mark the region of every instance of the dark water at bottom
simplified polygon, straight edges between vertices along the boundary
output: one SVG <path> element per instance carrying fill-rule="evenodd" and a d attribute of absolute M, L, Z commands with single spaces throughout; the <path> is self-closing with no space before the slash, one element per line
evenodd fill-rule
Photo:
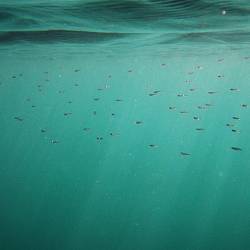
<path fill-rule="evenodd" d="M 2 55 L 0 81 L 0 159 L 1 163 L 0 174 L 0 249 L 50 250 L 173 250 L 245 250 L 250 249 L 250 190 L 249 185 L 250 177 L 250 134 L 249 123 L 250 101 L 249 97 L 250 61 L 244 52 L 208 54 L 178 54 L 150 56 L 122 56 L 100 57 L 88 55 L 74 55 L 40 56 L 35 54 L 29 57 Z"/>

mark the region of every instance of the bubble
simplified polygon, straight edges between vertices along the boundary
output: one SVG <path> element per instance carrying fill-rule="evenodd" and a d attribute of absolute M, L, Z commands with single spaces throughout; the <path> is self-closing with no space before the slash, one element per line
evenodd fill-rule
<path fill-rule="evenodd" d="M 226 15 L 227 11 L 226 13 L 226 10 L 222 10 L 222 15 Z"/>

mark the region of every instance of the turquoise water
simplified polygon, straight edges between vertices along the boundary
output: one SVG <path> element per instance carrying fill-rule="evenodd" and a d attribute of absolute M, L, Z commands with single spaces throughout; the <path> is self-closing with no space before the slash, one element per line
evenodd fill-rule
<path fill-rule="evenodd" d="M 250 6 L 248 1 L 133 1 L 28 1 L 0 1 L 0 108 L 0 249 L 50 250 L 211 250 L 250 250 L 250 167 L 249 89 L 250 71 L 249 22 Z"/>

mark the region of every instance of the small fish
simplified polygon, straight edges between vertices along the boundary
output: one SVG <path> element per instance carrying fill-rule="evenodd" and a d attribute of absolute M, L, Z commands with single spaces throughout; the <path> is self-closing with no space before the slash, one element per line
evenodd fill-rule
<path fill-rule="evenodd" d="M 52 138 L 51 143 L 54 144 L 58 144 L 60 142 L 57 140 L 53 140 Z"/>
<path fill-rule="evenodd" d="M 231 117 L 235 120 L 240 120 L 240 118 L 235 116 Z"/>
<path fill-rule="evenodd" d="M 190 156 L 192 154 L 184 152 L 180 152 L 181 155 L 184 156 Z"/>
<path fill-rule="evenodd" d="M 115 116 L 115 113 L 111 113 L 111 116 Z"/>
<path fill-rule="evenodd" d="M 156 94 L 160 93 L 160 90 L 157 90 L 153 91 L 154 94 Z"/>
<path fill-rule="evenodd" d="M 241 104 L 241 107 L 246 108 L 249 106 L 246 104 Z"/>
<path fill-rule="evenodd" d="M 99 98 L 93 98 L 94 101 L 99 101 L 101 99 Z"/>
<path fill-rule="evenodd" d="M 206 129 L 202 128 L 196 128 L 197 131 L 204 131 Z"/>
<path fill-rule="evenodd" d="M 23 120 L 23 118 L 18 117 L 14 117 L 15 120 L 22 122 Z"/>
<path fill-rule="evenodd" d="M 141 121 L 137 121 L 134 123 L 138 125 L 144 123 Z"/>
<path fill-rule="evenodd" d="M 166 66 L 166 64 L 164 63 L 162 63 L 161 66 Z"/>
<path fill-rule="evenodd" d="M 218 78 L 223 78 L 225 76 L 223 75 L 217 75 Z"/>
<path fill-rule="evenodd" d="M 240 91 L 240 89 L 236 88 L 230 88 L 230 91 Z"/>
<path fill-rule="evenodd" d="M 66 112 L 65 111 L 64 116 L 72 115 L 72 113 L 70 112 Z"/>
<path fill-rule="evenodd" d="M 150 93 L 149 96 L 153 96 L 157 94 L 154 93 Z"/>
<path fill-rule="evenodd" d="M 194 116 L 193 119 L 195 120 L 199 120 L 199 117 L 198 116 Z"/>
<path fill-rule="evenodd" d="M 100 141 L 103 140 L 103 137 L 96 137 L 96 139 Z"/>
<path fill-rule="evenodd" d="M 208 91 L 208 94 L 215 94 L 217 92 L 213 91 Z"/>
<path fill-rule="evenodd" d="M 237 151 L 242 151 L 242 149 L 238 147 L 231 147 L 232 150 Z"/>
<path fill-rule="evenodd" d="M 95 111 L 93 111 L 93 115 L 96 115 L 98 113 Z"/>
<path fill-rule="evenodd" d="M 111 136 L 118 136 L 120 134 L 111 132 L 110 135 Z"/>
<path fill-rule="evenodd" d="M 220 62 L 224 61 L 224 58 L 220 58 L 222 59 L 219 59 L 216 61 Z"/>
<path fill-rule="evenodd" d="M 47 131 L 44 129 L 39 130 L 42 132 L 40 133 L 45 133 Z"/>
<path fill-rule="evenodd" d="M 17 77 L 14 75 L 11 77 L 14 79 Z"/>
<path fill-rule="evenodd" d="M 74 72 L 79 72 L 81 70 L 79 69 L 75 69 Z"/>
<path fill-rule="evenodd" d="M 195 91 L 195 88 L 190 88 L 189 91 Z"/>
<path fill-rule="evenodd" d="M 101 88 L 96 89 L 99 91 L 100 91 L 104 90 Z"/>
<path fill-rule="evenodd" d="M 80 85 L 76 83 L 73 85 L 77 87 Z"/>
<path fill-rule="evenodd" d="M 37 106 L 33 105 L 30 107 L 34 108 Z"/>
<path fill-rule="evenodd" d="M 201 109 L 205 109 L 205 107 L 203 106 L 199 106 L 196 108 Z"/>
<path fill-rule="evenodd" d="M 232 132 L 239 133 L 240 133 L 240 130 L 232 129 Z"/>
<path fill-rule="evenodd" d="M 176 109 L 176 107 L 172 106 L 170 106 L 169 109 L 172 110 Z"/>
<path fill-rule="evenodd" d="M 122 102 L 124 100 L 120 99 L 117 99 L 114 101 L 118 102 Z"/>
<path fill-rule="evenodd" d="M 89 131 L 91 129 L 89 128 L 83 128 L 83 131 Z"/>
<path fill-rule="evenodd" d="M 68 104 L 72 104 L 72 101 L 68 101 Z"/>
<path fill-rule="evenodd" d="M 154 148 L 159 147 L 155 144 L 149 144 L 148 146 L 151 148 Z"/>
<path fill-rule="evenodd" d="M 133 71 L 131 69 L 127 71 L 130 73 Z"/>
<path fill-rule="evenodd" d="M 187 95 L 184 94 L 177 94 L 178 97 L 183 97 Z"/>
<path fill-rule="evenodd" d="M 205 106 L 209 107 L 213 106 L 213 104 L 206 103 Z"/>
<path fill-rule="evenodd" d="M 187 111 L 180 111 L 181 114 L 186 114 L 190 112 Z"/>
<path fill-rule="evenodd" d="M 226 126 L 229 127 L 234 127 L 234 124 L 231 124 L 227 123 Z"/>

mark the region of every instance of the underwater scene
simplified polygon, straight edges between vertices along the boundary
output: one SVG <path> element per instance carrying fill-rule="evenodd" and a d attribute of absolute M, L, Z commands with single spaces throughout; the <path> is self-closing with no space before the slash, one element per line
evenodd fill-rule
<path fill-rule="evenodd" d="M 49 0 L 0 0 L 0 250 L 250 250 L 250 0 Z"/>

